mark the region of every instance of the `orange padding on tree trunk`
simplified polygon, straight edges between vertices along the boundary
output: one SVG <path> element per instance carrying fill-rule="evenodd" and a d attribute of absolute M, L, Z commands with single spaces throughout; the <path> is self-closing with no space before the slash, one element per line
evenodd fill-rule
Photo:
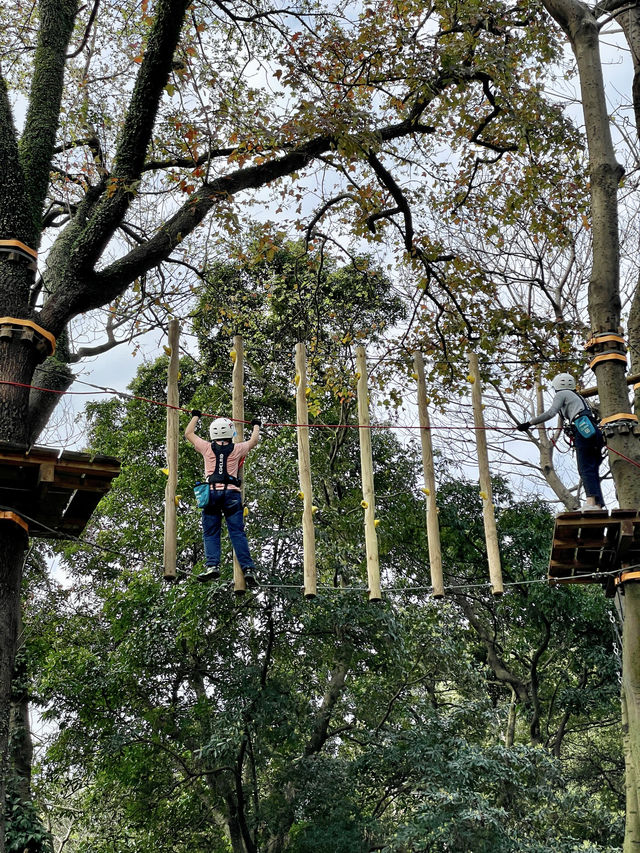
<path fill-rule="evenodd" d="M 627 420 L 638 421 L 638 416 L 632 413 L 617 413 L 617 414 L 610 416 L 601 419 L 600 426 L 619 420 Z"/>
<path fill-rule="evenodd" d="M 10 240 L 2 239 L 0 242 L 0 249 L 6 249 L 11 250 L 12 248 L 16 248 L 28 254 L 36 260 L 38 255 L 37 251 L 29 247 L 25 244 L 18 240 Z"/>
<path fill-rule="evenodd" d="M 606 335 L 596 336 L 588 340 L 585 345 L 585 349 L 587 350 L 596 345 L 610 341 L 614 341 L 623 344 L 625 343 L 623 336 L 616 334 L 612 333 Z"/>
<path fill-rule="evenodd" d="M 56 339 L 54 335 L 41 327 L 34 322 L 30 320 L 8 317 L 2 317 L 0 320 L 0 326 L 3 324 L 15 324 L 29 327 L 33 329 L 46 339 L 47 339 L 51 347 L 51 354 L 55 353 L 56 343 Z"/>
<path fill-rule="evenodd" d="M 0 514 L 0 520 L 9 520 L 14 522 L 24 529 L 28 533 L 29 528 L 27 522 L 15 513 L 7 511 L 2 511 Z"/>
<path fill-rule="evenodd" d="M 595 365 L 601 362 L 609 360 L 616 360 L 623 361 L 626 365 L 627 359 L 626 355 L 616 352 L 610 353 L 603 353 L 593 358 L 588 366 L 591 368 Z"/>
<path fill-rule="evenodd" d="M 632 580 L 640 580 L 640 571 L 630 571 L 628 572 L 624 572 L 619 576 L 615 578 L 615 584 L 621 584 L 627 581 Z"/>

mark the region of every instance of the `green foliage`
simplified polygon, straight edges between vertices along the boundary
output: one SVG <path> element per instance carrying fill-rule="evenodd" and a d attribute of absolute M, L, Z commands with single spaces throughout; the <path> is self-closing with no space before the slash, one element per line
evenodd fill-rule
<path fill-rule="evenodd" d="M 306 852 L 368 850 L 373 843 L 390 853 L 424 850 L 525 851 L 613 851 L 620 836 L 620 789 L 615 796 L 593 763 L 593 744 L 619 762 L 619 746 L 607 740 L 617 708 L 607 606 L 596 591 L 559 591 L 529 582 L 542 574 L 551 519 L 543 504 L 516 504 L 504 484 L 495 483 L 506 577 L 516 583 L 498 605 L 485 590 L 461 591 L 440 606 L 409 590 L 373 608 L 358 591 L 322 591 L 314 602 L 305 602 L 297 588 L 301 572 L 299 510 L 291 485 L 294 453 L 282 434 L 267 429 L 248 478 L 251 507 L 250 540 L 276 586 L 237 600 L 222 586 L 204 586 L 187 581 L 166 588 L 159 579 L 159 561 L 137 559 L 154 537 L 161 479 L 153 486 L 162 431 L 138 401 L 92 406 L 93 434 L 111 440 L 109 450 L 125 457 L 127 469 L 96 518 L 97 526 L 110 531 L 110 544 L 133 555 L 106 569 L 101 555 L 76 552 L 69 566 L 74 595 L 48 623 L 49 655 L 38 679 L 38 693 L 59 730 L 48 751 L 48 772 L 60 778 L 81 774 L 85 787 L 77 850 L 104 853 L 112 849 L 226 851 L 220 825 L 232 826 L 238 813 L 257 846 Z M 396 587 L 427 583 L 422 501 L 415 483 L 415 455 L 400 446 L 391 431 L 373 435 L 385 543 L 383 566 Z M 332 583 L 334 570 L 360 584 L 364 575 L 359 527 L 352 525 L 358 486 L 347 474 L 354 465 L 354 438 L 346 436 L 333 471 L 324 450 L 314 462 L 314 473 L 341 484 L 341 493 L 317 512 L 321 581 Z M 453 480 L 440 488 L 443 547 L 451 582 L 470 584 L 486 578 L 476 486 Z M 510 694 L 488 664 L 481 626 L 491 624 L 503 663 L 528 688 L 535 673 L 537 691 L 519 705 L 514 746 L 503 744 Z M 122 515 L 129 487 L 136 492 L 138 534 L 146 546 L 132 549 Z M 142 370 L 137 391 L 150 394 L 166 368 L 163 360 Z M 214 399 L 221 389 L 211 386 L 193 392 Z M 197 543 L 183 537 L 180 550 L 195 554 Z M 336 560 L 341 549 L 353 558 L 348 566 Z M 556 747 L 564 715 L 565 746 Z M 182 373 L 188 388 L 192 375 L 187 362 Z"/>
<path fill-rule="evenodd" d="M 92 534 L 106 551 L 98 552 L 73 544 L 62 547 L 69 586 L 52 604 L 37 596 L 33 612 L 41 657 L 35 690 L 48 724 L 55 727 L 42 772 L 60 787 L 81 782 L 75 794 L 80 813 L 73 840 L 78 853 L 242 850 L 241 835 L 257 850 L 306 852 L 382 850 L 392 853 L 453 850 L 546 853 L 584 848 L 609 853 L 620 840 L 621 756 L 614 729 L 617 723 L 617 681 L 608 605 L 597 589 L 556 590 L 543 583 L 552 519 L 544 503 L 516 501 L 503 480 L 493 484 L 507 594 L 497 603 L 489 592 L 478 486 L 449 475 L 440 456 L 440 524 L 449 595 L 440 605 L 426 597 L 429 575 L 417 447 L 400 443 L 393 429 L 372 431 L 383 585 L 391 588 L 379 606 L 367 604 L 357 430 L 331 427 L 313 431 L 311 444 L 320 594 L 311 602 L 301 596 L 302 544 L 294 430 L 267 425 L 246 469 L 249 539 L 266 583 L 260 591 L 236 599 L 229 591 L 230 552 L 223 554 L 223 582 L 207 586 L 192 581 L 202 555 L 199 519 L 189 491 L 202 462 L 188 442 L 180 446 L 179 582 L 168 587 L 160 580 L 165 413 L 141 399 L 93 404 L 88 409 L 92 446 L 122 458 L 124 470 L 94 516 Z M 297 315 L 284 297 L 278 310 L 261 317 L 253 301 L 234 316 L 246 337 L 246 408 L 276 424 L 291 422 L 294 382 L 284 382 L 295 337 L 310 330 L 292 328 Z M 213 415 L 228 413 L 229 349 L 217 311 L 199 314 L 204 363 L 184 356 L 181 363 L 181 403 Z M 330 357 L 334 376 L 348 377 L 353 366 L 337 318 L 321 311 L 314 329 L 318 346 L 314 390 L 327 423 L 354 423 L 353 405 L 318 370 Z M 260 292 L 271 268 L 261 259 L 256 264 L 220 266 L 208 288 L 227 288 L 238 296 Z M 337 291 L 346 301 L 345 317 L 374 323 L 386 304 L 384 290 L 354 297 L 355 279 Z M 160 399 L 168 365 L 163 356 L 140 370 L 131 388 L 138 398 Z M 295 247 L 273 252 L 282 292 L 296 295 Z M 332 282 L 325 266 L 304 270 L 316 282 L 318 300 Z M 212 305 L 229 307 L 232 299 L 207 292 Z"/>
<path fill-rule="evenodd" d="M 44 827 L 36 806 L 30 801 L 24 801 L 19 792 L 19 787 L 14 776 L 10 775 L 7 781 L 7 790 L 5 800 L 5 842 L 8 853 L 50 853 L 52 842 L 51 835 Z"/>

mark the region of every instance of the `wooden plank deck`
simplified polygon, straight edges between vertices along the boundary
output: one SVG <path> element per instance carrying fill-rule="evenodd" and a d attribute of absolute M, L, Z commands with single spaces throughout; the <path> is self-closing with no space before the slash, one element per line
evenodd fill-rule
<path fill-rule="evenodd" d="M 548 573 L 549 581 L 557 584 L 580 583 L 602 583 L 609 589 L 613 583 L 613 574 L 631 566 L 640 565 L 640 512 L 633 510 L 599 510 L 561 513 L 556 519 Z"/>
<path fill-rule="evenodd" d="M 120 473 L 120 461 L 114 457 L 39 447 L 26 448 L 16 444 L 0 442 L 0 509 L 14 511 L 28 522 L 30 536 L 45 538 L 63 538 L 81 534 L 100 500 L 110 489 L 112 480 Z"/>

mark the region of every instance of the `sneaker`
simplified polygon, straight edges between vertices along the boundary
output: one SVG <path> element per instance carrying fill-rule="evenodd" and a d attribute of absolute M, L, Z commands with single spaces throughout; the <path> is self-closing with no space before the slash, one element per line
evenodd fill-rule
<path fill-rule="evenodd" d="M 196 579 L 201 582 L 206 582 L 220 578 L 220 571 L 219 566 L 215 565 L 216 566 L 207 566 L 205 570 L 201 573 L 196 576 Z"/>
<path fill-rule="evenodd" d="M 244 576 L 245 584 L 248 589 L 254 588 L 257 586 L 257 582 L 255 574 L 255 566 L 249 566 L 241 569 Z"/>
<path fill-rule="evenodd" d="M 584 503 L 581 508 L 581 512 L 590 511 L 603 511 L 606 509 L 598 505 Z"/>

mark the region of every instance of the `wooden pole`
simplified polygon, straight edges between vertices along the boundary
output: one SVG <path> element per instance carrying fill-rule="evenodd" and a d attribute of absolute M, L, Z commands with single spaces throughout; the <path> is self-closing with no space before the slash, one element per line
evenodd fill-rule
<path fill-rule="evenodd" d="M 317 578 L 315 550 L 315 533 L 313 519 L 313 502 L 308 419 L 306 354 L 304 344 L 299 341 L 295 348 L 296 390 L 297 435 L 298 453 L 299 479 L 300 488 L 303 498 L 302 524 L 303 530 L 303 555 L 304 593 L 306 598 L 315 598 Z"/>
<path fill-rule="evenodd" d="M 179 361 L 179 321 L 173 318 L 169 323 L 168 334 L 170 353 L 168 371 L 166 441 L 166 458 L 168 474 L 165 492 L 164 547 L 164 579 L 170 581 L 176 580 L 177 552 L 177 511 L 176 500 L 178 465 L 179 423 L 179 398 L 178 383 Z"/>
<path fill-rule="evenodd" d="M 577 389 L 582 397 L 592 397 L 598 395 L 598 390 L 597 386 L 593 386 L 582 389 Z M 627 385 L 633 385 L 640 382 L 640 373 L 635 373 L 637 374 L 632 374 L 626 377 Z"/>
<path fill-rule="evenodd" d="M 472 399 L 478 456 L 480 489 L 483 502 L 483 514 L 490 580 L 492 585 L 492 592 L 495 597 L 503 594 L 503 587 L 500 557 L 492 494 L 485 426 L 482 405 L 482 390 L 477 355 L 471 352 L 470 359 L 470 378 L 472 385 Z"/>
<path fill-rule="evenodd" d="M 367 571 L 370 601 L 381 601 L 380 574 L 377 535 L 375 527 L 375 500 L 369 407 L 368 381 L 365 348 L 359 345 L 356 351 L 356 357 L 358 376 L 357 387 L 361 467 L 363 498 L 366 554 L 367 558 Z"/>
<path fill-rule="evenodd" d="M 416 351 L 414 355 L 414 367 L 417 378 L 418 402 L 423 469 L 426 498 L 426 521 L 428 541 L 428 547 L 433 597 L 439 599 L 444 597 L 444 592 L 441 547 L 436 496 L 436 486 L 430 422 L 427 404 L 424 361 L 421 353 Z"/>
<path fill-rule="evenodd" d="M 233 337 L 233 349 L 230 354 L 233 361 L 232 384 L 232 417 L 234 421 L 237 434 L 236 441 L 241 443 L 244 439 L 244 358 L 243 339 L 239 334 Z M 236 595 L 242 595 L 247 591 L 243 573 L 234 551 L 233 561 L 234 591 Z M 244 483 L 242 487 L 242 502 L 244 507 Z"/>

